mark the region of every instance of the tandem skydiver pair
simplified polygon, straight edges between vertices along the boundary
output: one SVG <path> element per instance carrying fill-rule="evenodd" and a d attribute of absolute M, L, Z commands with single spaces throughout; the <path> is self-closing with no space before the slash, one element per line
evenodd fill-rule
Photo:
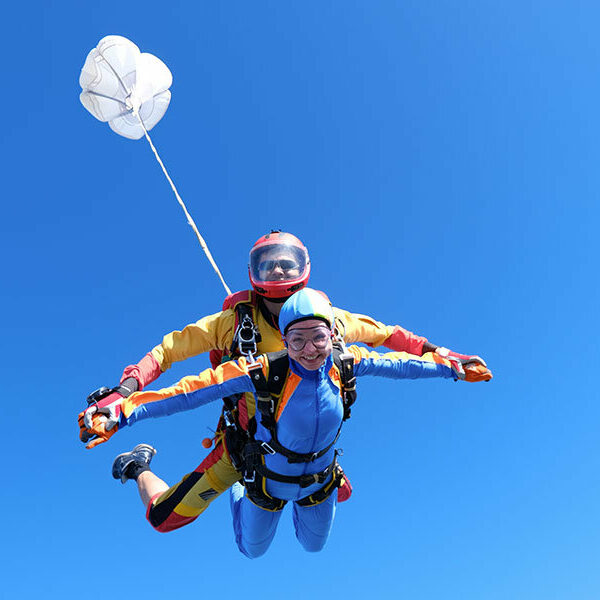
<path fill-rule="evenodd" d="M 224 311 L 203 319 L 169 335 L 140 362 L 125 369 L 120 388 L 104 397 L 80 414 L 81 439 L 92 447 L 109 439 L 120 426 L 132 425 L 139 419 L 191 408 L 222 397 L 235 398 L 225 407 L 215 439 L 216 445 L 199 467 L 171 489 L 147 469 L 154 451 L 146 445 L 122 456 L 115 464 L 118 476 L 136 478 L 152 524 L 160 531 L 169 531 L 193 521 L 219 495 L 233 484 L 232 505 L 237 544 L 247 556 L 258 556 L 266 550 L 274 534 L 282 503 L 292 500 L 298 538 L 307 550 L 320 550 L 327 538 L 339 495 L 331 493 L 338 487 L 347 494 L 349 485 L 335 458 L 334 441 L 338 437 L 345 408 L 340 355 L 350 356 L 355 375 L 376 374 L 394 378 L 432 376 L 485 380 L 492 378 L 482 360 L 438 348 L 400 327 L 389 327 L 363 316 L 332 308 L 326 298 L 313 290 L 303 290 L 290 298 L 290 294 L 306 285 L 311 270 L 307 250 L 295 236 L 275 231 L 259 239 L 251 251 L 249 270 L 254 291 L 238 293 L 225 300 Z M 161 392 L 137 393 L 123 400 L 128 388 L 141 389 L 174 362 L 210 349 L 211 359 L 243 357 L 193 378 L 185 378 L 179 384 Z M 273 384 L 271 365 L 284 365 L 279 388 L 273 395 L 271 428 L 265 411 L 260 409 L 261 391 L 254 386 L 251 371 Z M 383 345 L 415 356 L 389 354 L 384 357 L 354 346 L 344 351 L 343 342 L 362 341 L 373 346 Z M 326 420 L 306 423 L 306 407 L 325 407 Z M 233 448 L 232 423 L 248 437 L 242 448 Z M 311 455 L 311 461 L 291 460 L 273 445 L 299 455 Z M 305 428 L 317 427 L 321 434 L 308 445 Z M 281 349 L 283 342 L 283 333 L 289 355 L 255 356 Z M 334 361 L 333 340 L 336 333 L 342 348 Z M 262 394 L 268 405 L 272 390 L 263 387 Z M 311 518 L 311 529 L 303 526 L 306 518 Z M 254 396 L 260 400 L 258 413 Z M 278 442 L 271 445 L 275 431 Z M 313 337 L 301 340 L 306 332 Z M 255 452 L 246 450 L 253 443 Z"/>

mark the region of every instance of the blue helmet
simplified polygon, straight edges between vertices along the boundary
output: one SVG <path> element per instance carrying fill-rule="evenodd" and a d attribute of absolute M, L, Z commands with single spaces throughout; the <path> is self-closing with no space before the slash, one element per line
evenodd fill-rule
<path fill-rule="evenodd" d="M 325 322 L 329 328 L 333 330 L 334 324 L 334 315 L 332 305 L 324 294 L 311 288 L 305 288 L 293 294 L 293 295 L 285 301 L 281 309 L 279 317 L 279 328 L 283 335 L 285 335 L 290 326 L 297 322 L 310 319 L 319 319 Z"/>

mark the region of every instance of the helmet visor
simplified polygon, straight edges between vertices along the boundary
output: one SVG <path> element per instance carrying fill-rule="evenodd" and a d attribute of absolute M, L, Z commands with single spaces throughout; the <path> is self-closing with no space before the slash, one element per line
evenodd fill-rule
<path fill-rule="evenodd" d="M 253 280 L 259 282 L 293 281 L 303 277 L 307 268 L 307 254 L 305 250 L 296 246 L 285 244 L 273 244 L 265 247 L 253 249 L 250 255 L 250 268 Z"/>

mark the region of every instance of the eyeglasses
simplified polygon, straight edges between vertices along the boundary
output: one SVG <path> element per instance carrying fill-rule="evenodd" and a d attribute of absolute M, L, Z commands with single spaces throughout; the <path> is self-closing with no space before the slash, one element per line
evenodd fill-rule
<path fill-rule="evenodd" d="M 274 269 L 278 266 L 280 266 L 282 270 L 287 271 L 299 269 L 300 265 L 295 261 L 291 259 L 272 259 L 270 260 L 265 260 L 259 263 L 259 270 L 264 271 L 270 271 Z"/>
<path fill-rule="evenodd" d="M 288 346 L 295 352 L 301 351 L 305 346 L 308 341 L 310 341 L 316 349 L 321 350 L 326 348 L 328 343 L 332 336 L 331 331 L 323 327 L 310 337 L 307 337 L 294 331 L 285 336 Z"/>

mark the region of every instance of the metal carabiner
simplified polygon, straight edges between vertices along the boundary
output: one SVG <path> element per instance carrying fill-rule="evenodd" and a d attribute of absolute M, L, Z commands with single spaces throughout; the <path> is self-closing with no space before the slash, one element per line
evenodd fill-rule
<path fill-rule="evenodd" d="M 252 320 L 248 315 L 245 315 L 242 320 L 238 328 L 238 349 L 243 355 L 249 351 L 256 353 L 256 329 Z"/>

